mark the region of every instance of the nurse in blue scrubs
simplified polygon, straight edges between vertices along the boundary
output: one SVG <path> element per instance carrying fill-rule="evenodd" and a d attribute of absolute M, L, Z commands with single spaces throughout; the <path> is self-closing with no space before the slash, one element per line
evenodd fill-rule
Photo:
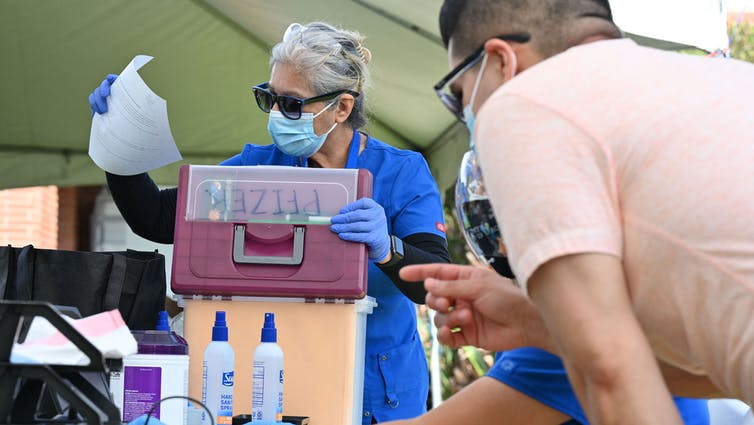
<path fill-rule="evenodd" d="M 343 240 L 366 243 L 369 253 L 368 295 L 376 298 L 378 306 L 367 319 L 362 424 L 368 424 L 418 416 L 425 411 L 428 391 L 428 372 L 423 346 L 417 331 L 414 303 L 423 303 L 425 295 L 422 285 L 402 281 L 397 273 L 403 265 L 449 261 L 440 195 L 426 162 L 420 154 L 395 148 L 360 131 L 365 125 L 366 89 L 369 83 L 368 63 L 372 55 L 362 44 L 362 37 L 356 33 L 337 29 L 324 23 L 311 23 L 306 25 L 292 24 L 285 33 L 283 40 L 272 48 L 270 80 L 253 87 L 257 104 L 262 111 L 269 114 L 268 129 L 274 143 L 270 145 L 247 144 L 240 153 L 224 161 L 222 165 L 285 165 L 294 167 L 367 168 L 373 175 L 373 196 L 347 205 L 332 220 L 331 230 Z M 135 234 L 159 243 L 173 243 L 177 189 L 160 190 L 146 173 L 134 176 L 118 176 L 107 173 L 108 186 L 121 213 Z M 91 95 L 89 100 L 93 113 L 107 112 L 106 100 L 116 76 L 110 75 Z"/>

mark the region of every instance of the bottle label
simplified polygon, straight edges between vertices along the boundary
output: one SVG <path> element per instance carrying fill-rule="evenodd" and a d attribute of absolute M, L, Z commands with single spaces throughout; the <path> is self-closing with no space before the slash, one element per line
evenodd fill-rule
<path fill-rule="evenodd" d="M 220 394 L 220 407 L 218 411 L 218 415 L 223 414 L 227 414 L 232 416 L 233 398 L 233 394 L 232 393 L 228 394 Z"/>
<path fill-rule="evenodd" d="M 273 362 L 255 361 L 253 366 L 252 417 L 252 421 L 282 421 L 283 399 L 282 385 L 284 378 L 284 374 L 279 364 Z"/>
<path fill-rule="evenodd" d="M 231 372 L 224 372 L 222 376 L 222 385 L 226 387 L 233 387 L 234 383 L 234 371 L 229 371 Z"/>
<path fill-rule="evenodd" d="M 161 398 L 162 380 L 162 369 L 159 367 L 125 366 L 124 368 L 123 405 L 122 409 L 124 421 L 128 422 L 148 412 L 150 407 L 154 404 L 159 402 Z M 160 419 L 160 405 L 158 404 L 152 415 L 156 418 Z"/>
<path fill-rule="evenodd" d="M 265 368 L 263 364 L 255 364 L 253 367 L 253 378 L 252 401 L 252 408 L 256 408 L 259 409 L 259 413 L 261 416 L 261 409 L 263 405 L 264 401 L 264 374 Z M 262 419 L 256 417 L 253 419 Z"/>
<path fill-rule="evenodd" d="M 276 411 L 275 420 L 278 422 L 282 422 L 282 417 L 283 397 L 283 393 L 279 391 L 278 396 L 278 403 Z M 282 382 L 282 369 L 280 372 L 281 380 L 281 384 Z"/>
<path fill-rule="evenodd" d="M 206 359 L 203 363 L 202 376 L 202 403 L 207 403 L 207 384 L 208 370 L 207 363 Z M 204 413 L 201 414 L 204 415 Z"/>
<path fill-rule="evenodd" d="M 202 402 L 207 405 L 213 416 L 215 425 L 232 425 L 233 405 L 234 370 L 225 370 L 213 368 L 205 359 L 203 367 Z M 201 417 L 203 425 L 209 425 L 210 421 L 206 414 L 202 410 Z"/>

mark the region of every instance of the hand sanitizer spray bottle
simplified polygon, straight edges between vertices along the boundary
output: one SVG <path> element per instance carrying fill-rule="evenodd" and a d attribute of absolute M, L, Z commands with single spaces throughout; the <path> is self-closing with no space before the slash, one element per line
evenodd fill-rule
<path fill-rule="evenodd" d="M 283 352 L 277 343 L 277 334 L 274 321 L 274 313 L 265 313 L 265 319 L 261 334 L 261 343 L 254 352 L 252 398 L 252 421 L 271 421 L 282 422 L 283 390 Z"/>
<path fill-rule="evenodd" d="M 234 352 L 228 341 L 228 329 L 226 323 L 224 311 L 217 311 L 214 325 L 212 329 L 212 341 L 207 347 L 204 353 L 203 372 L 202 401 L 212 413 L 215 425 L 232 424 L 232 417 L 234 374 Z M 202 417 L 204 424 L 210 424 L 209 418 L 203 412 Z"/>

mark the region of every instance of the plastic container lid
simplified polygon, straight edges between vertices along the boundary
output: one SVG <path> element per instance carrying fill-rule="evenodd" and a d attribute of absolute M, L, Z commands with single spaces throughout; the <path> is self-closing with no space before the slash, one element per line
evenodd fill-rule
<path fill-rule="evenodd" d="M 186 340 L 172 332 L 145 330 L 133 330 L 131 332 L 137 342 L 138 348 L 138 354 L 159 354 L 188 355 L 188 345 Z"/>

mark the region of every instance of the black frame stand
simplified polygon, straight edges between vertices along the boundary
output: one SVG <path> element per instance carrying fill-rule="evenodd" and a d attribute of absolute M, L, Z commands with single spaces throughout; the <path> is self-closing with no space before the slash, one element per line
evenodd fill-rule
<path fill-rule="evenodd" d="M 0 300 L 0 424 L 26 425 L 59 424 L 121 425 L 119 410 L 108 396 L 82 376 L 82 372 L 102 374 L 102 379 L 106 380 L 109 370 L 102 353 L 65 320 L 60 315 L 51 304 L 43 302 L 33 302 Z M 88 357 L 90 363 L 85 366 L 56 365 L 27 363 L 10 363 L 10 357 L 13 344 L 24 318 L 30 319 L 36 316 L 44 317 Z M 69 404 L 68 415 L 64 418 L 40 418 L 37 411 L 43 398 L 46 393 L 45 389 L 49 389 Z"/>

